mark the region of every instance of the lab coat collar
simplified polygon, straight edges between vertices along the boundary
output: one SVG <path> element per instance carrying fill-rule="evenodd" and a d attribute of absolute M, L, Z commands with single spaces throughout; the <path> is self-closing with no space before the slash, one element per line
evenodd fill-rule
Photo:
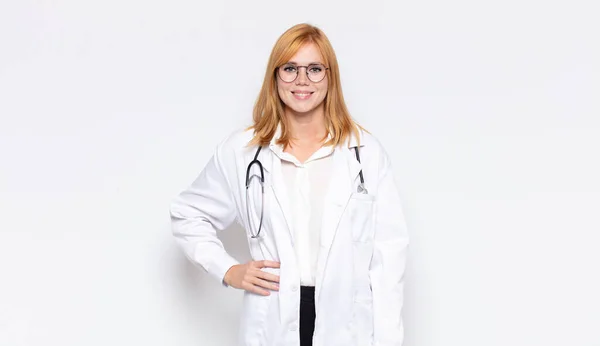
<path fill-rule="evenodd" d="M 277 144 L 277 140 L 281 137 L 281 124 L 278 124 L 276 131 L 273 137 L 270 142 L 269 147 L 270 151 L 276 155 L 280 160 L 290 161 L 297 165 L 302 165 L 293 155 L 284 152 L 284 146 L 280 144 Z M 326 146 L 317 150 L 309 159 L 310 161 L 318 159 L 329 155 L 333 152 L 334 148 L 330 146 Z M 329 132 L 326 141 L 330 140 L 332 137 Z M 270 171 L 269 168 L 271 167 L 265 167 L 265 170 Z"/>
<path fill-rule="evenodd" d="M 358 138 L 355 137 L 353 133 L 350 133 L 350 134 L 347 141 L 348 145 L 348 148 L 351 148 L 358 147 Z M 364 138 L 364 133 L 362 129 L 359 129 L 358 132 L 361 139 L 360 143 L 360 147 L 362 147 L 366 144 L 364 144 L 363 136 Z"/>
<path fill-rule="evenodd" d="M 269 147 L 272 150 L 276 151 L 283 152 L 283 145 L 277 144 L 277 140 L 281 137 L 282 128 L 280 122 L 277 127 L 276 131 L 270 142 Z M 346 141 L 348 148 L 353 148 L 358 146 L 359 139 L 351 132 Z M 361 139 L 360 147 L 363 147 L 365 145 L 363 140 L 364 134 L 364 130 L 358 129 L 358 134 Z M 333 137 L 329 131 L 326 141 L 330 140 Z"/>

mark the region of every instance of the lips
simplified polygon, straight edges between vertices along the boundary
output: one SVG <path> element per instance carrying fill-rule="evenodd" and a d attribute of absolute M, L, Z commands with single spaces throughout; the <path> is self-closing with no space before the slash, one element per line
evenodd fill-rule
<path fill-rule="evenodd" d="M 301 100 L 305 100 L 309 98 L 315 92 L 303 91 L 292 91 L 291 93 L 293 94 L 295 98 Z"/>

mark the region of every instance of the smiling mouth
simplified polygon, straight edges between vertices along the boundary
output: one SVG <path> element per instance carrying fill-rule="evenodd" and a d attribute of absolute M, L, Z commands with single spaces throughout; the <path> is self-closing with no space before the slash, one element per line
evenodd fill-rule
<path fill-rule="evenodd" d="M 291 92 L 295 99 L 298 100 L 302 101 L 310 99 L 312 95 L 315 92 L 293 92 L 293 91 Z"/>

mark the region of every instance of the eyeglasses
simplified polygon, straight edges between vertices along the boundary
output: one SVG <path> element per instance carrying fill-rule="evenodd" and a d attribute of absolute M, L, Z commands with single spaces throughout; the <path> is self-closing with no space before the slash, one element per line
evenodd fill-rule
<path fill-rule="evenodd" d="M 321 81 L 325 78 L 328 68 L 321 64 L 311 64 L 307 66 L 298 66 L 292 63 L 288 63 L 278 67 L 277 72 L 278 75 L 281 80 L 288 83 L 295 81 L 297 79 L 300 68 L 306 68 L 306 74 L 309 80 L 314 83 L 317 83 Z"/>

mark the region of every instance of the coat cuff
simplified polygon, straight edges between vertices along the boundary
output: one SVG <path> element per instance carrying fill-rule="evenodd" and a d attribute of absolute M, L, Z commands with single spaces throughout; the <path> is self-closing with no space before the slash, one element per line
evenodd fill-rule
<path fill-rule="evenodd" d="M 227 272 L 232 266 L 240 264 L 238 261 L 225 252 L 224 253 L 214 258 L 210 266 L 208 266 L 207 270 L 210 275 L 214 277 L 221 282 L 224 287 L 230 287 L 224 281 L 224 277 Z"/>

